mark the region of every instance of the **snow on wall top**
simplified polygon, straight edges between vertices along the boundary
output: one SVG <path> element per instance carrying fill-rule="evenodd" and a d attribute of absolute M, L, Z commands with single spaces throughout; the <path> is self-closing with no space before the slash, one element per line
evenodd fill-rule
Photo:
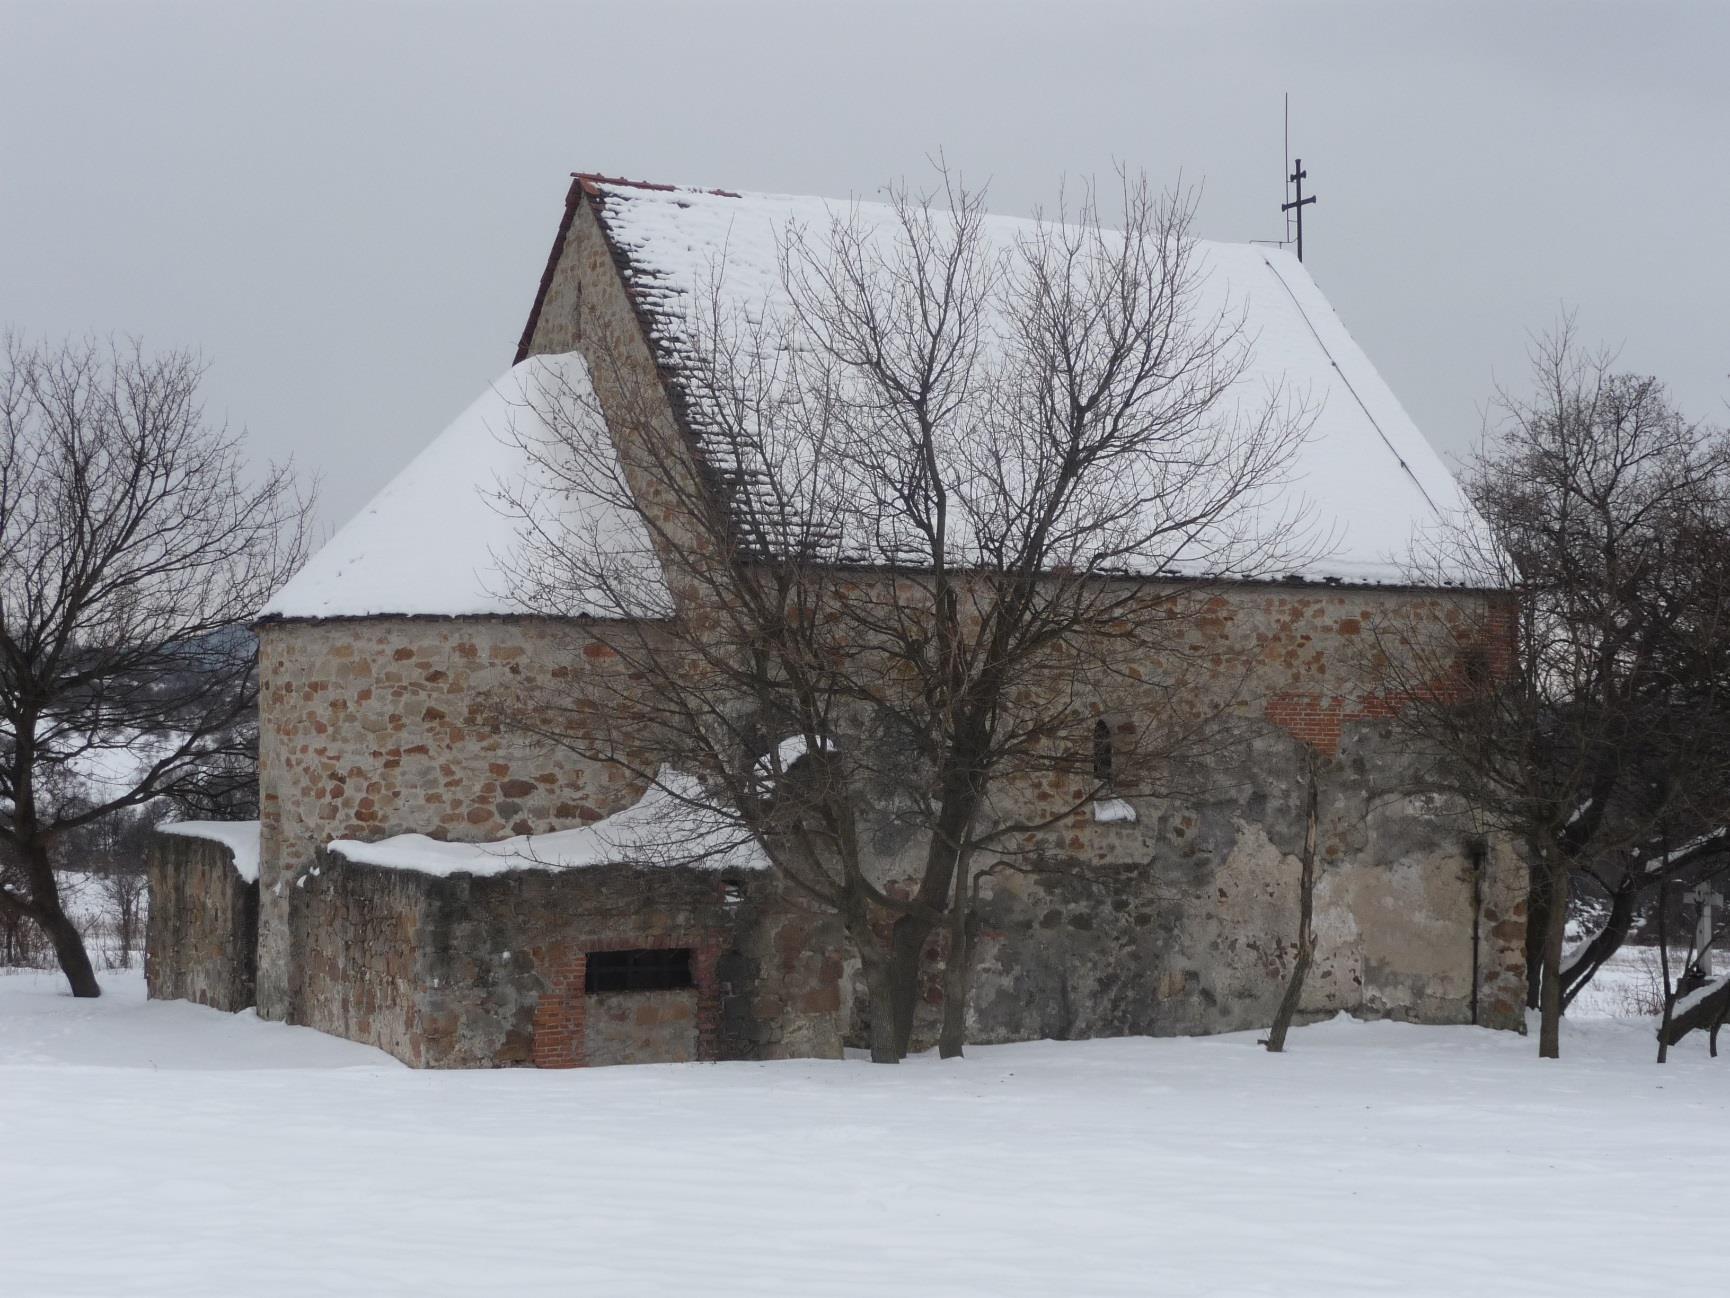
<path fill-rule="evenodd" d="M 1239 388 L 1246 400 L 1280 385 L 1316 415 L 1311 433 L 1285 474 L 1285 505 L 1300 500 L 1309 531 L 1319 538 L 1314 557 L 1290 576 L 1364 583 L 1396 583 L 1412 579 L 1408 562 L 1414 540 L 1444 521 L 1482 526 L 1445 465 L 1358 346 L 1302 265 L 1283 249 L 1203 242 L 1197 244 L 1198 319 L 1222 311 L 1243 316 L 1254 353 Z M 629 282 L 655 343 L 676 375 L 680 354 L 688 350 L 693 306 L 717 281 L 726 298 L 747 315 L 784 301 L 777 250 L 790 229 L 821 235 L 836 218 L 887 223 L 891 210 L 878 203 L 840 203 L 813 197 L 735 194 L 580 177 L 578 184 L 596 200 L 603 227 L 628 264 Z M 986 239 L 1001 248 L 1034 231 L 1033 222 L 994 216 L 985 220 Z M 1276 499 L 1255 504 L 1269 518 L 1288 520 L 1293 511 Z"/>
<path fill-rule="evenodd" d="M 220 843 L 230 850 L 236 871 L 245 881 L 252 882 L 259 878 L 259 821 L 185 821 L 158 825 L 158 832 Z"/>
<path fill-rule="evenodd" d="M 377 615 L 473 615 L 522 613 L 525 605 L 512 595 L 507 564 L 524 543 L 525 523 L 498 500 L 501 490 L 557 514 L 561 526 L 586 528 L 653 590 L 665 591 L 643 524 L 599 498 L 553 492 L 529 447 L 552 447 L 546 416 L 554 410 L 565 434 L 593 408 L 588 366 L 577 353 L 529 357 L 499 378 L 346 524 L 276 594 L 259 614 L 264 618 L 326 618 Z M 602 613 L 599 600 L 582 612 Z M 605 429 L 589 429 L 591 435 L 605 438 Z"/>
<path fill-rule="evenodd" d="M 712 808 L 695 778 L 664 767 L 640 801 L 612 816 L 583 827 L 482 843 L 449 842 L 410 832 L 374 842 L 345 839 L 331 841 L 328 850 L 350 861 L 440 876 L 457 874 L 492 875 L 531 869 L 568 869 L 607 864 L 690 865 L 713 869 L 763 870 L 768 864 L 760 846 L 730 817 Z"/>

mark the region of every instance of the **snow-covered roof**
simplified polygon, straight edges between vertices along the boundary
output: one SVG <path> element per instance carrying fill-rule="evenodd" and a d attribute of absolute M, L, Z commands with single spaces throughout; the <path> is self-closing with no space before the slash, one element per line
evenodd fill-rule
<path fill-rule="evenodd" d="M 695 778 L 665 767 L 639 801 L 612 816 L 579 828 L 480 843 L 441 841 L 413 832 L 372 842 L 348 839 L 332 840 L 329 851 L 350 861 L 440 876 L 463 874 L 486 876 L 531 869 L 569 869 L 609 864 L 686 865 L 719 870 L 761 870 L 769 864 L 760 846 L 734 818 L 712 807 Z"/>
<path fill-rule="evenodd" d="M 230 850 L 236 872 L 247 882 L 255 881 L 259 878 L 260 834 L 259 821 L 187 821 L 166 823 L 158 826 L 158 832 L 175 836 L 193 838 L 222 844 Z"/>
<path fill-rule="evenodd" d="M 578 353 L 528 357 L 498 379 L 326 543 L 261 611 L 261 618 L 326 618 L 377 615 L 472 615 L 521 613 L 525 605 L 512 594 L 509 565 L 526 538 L 524 519 L 503 502 L 505 496 L 556 512 L 561 526 L 586 528 L 652 587 L 665 590 L 642 521 L 596 497 L 554 489 L 539 462 L 557 442 L 545 420 L 554 411 L 564 437 L 593 411 L 588 365 Z M 605 429 L 591 429 L 592 435 L 605 439 Z"/>
<path fill-rule="evenodd" d="M 1296 258 L 1273 247 L 1204 242 L 1197 244 L 1198 319 L 1220 312 L 1243 317 L 1254 354 L 1239 391 L 1247 402 L 1277 387 L 1301 401 L 1315 415 L 1311 434 L 1285 473 L 1279 499 L 1256 506 L 1279 527 L 1300 503 L 1319 552 L 1289 576 L 1360 583 L 1398 583 L 1409 579 L 1409 558 L 1416 535 L 1457 519 L 1481 526 L 1452 476 Z M 778 251 L 790 230 L 821 235 L 837 217 L 893 230 L 889 207 L 782 195 L 735 194 L 578 176 L 573 195 L 587 195 L 623 264 L 628 284 L 664 364 L 676 381 L 682 358 L 690 353 L 696 304 L 718 286 L 727 303 L 750 317 L 785 303 Z M 996 216 L 985 218 L 986 239 L 1004 248 L 1035 230 L 1032 222 Z"/>

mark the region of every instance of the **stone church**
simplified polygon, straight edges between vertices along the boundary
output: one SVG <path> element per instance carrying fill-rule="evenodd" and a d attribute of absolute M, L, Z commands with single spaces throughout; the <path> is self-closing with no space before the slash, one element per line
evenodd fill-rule
<path fill-rule="evenodd" d="M 858 1041 L 856 973 L 834 921 L 799 901 L 749 852 L 677 868 L 632 855 L 632 833 L 657 819 L 657 795 L 609 764 L 584 762 L 500 723 L 487 701 L 501 688 L 557 687 L 576 673 L 609 671 L 606 643 L 574 624 L 528 615 L 498 569 L 515 525 L 486 496 L 510 449 L 499 435 L 523 388 L 554 374 L 587 380 L 596 345 L 634 359 L 674 425 L 686 420 L 681 322 L 720 261 L 745 293 L 773 278 L 775 243 L 794 225 L 823 226 L 823 200 L 702 191 L 583 175 L 575 176 L 511 371 L 486 391 L 334 537 L 260 614 L 260 808 L 255 862 L 237 844 L 238 826 L 182 826 L 157 852 L 147 970 L 152 992 L 299 1023 L 378 1046 L 417 1066 L 456 1067 L 834 1056 Z M 1202 632 L 1253 665 L 1235 707 L 1251 736 L 1229 777 L 1186 802 L 1131 798 L 1078 813 L 1064 831 L 1088 858 L 1118 866 L 1126 885 L 1107 891 L 1025 878 L 988 895 L 967 1017 L 973 1042 L 1224 1031 L 1267 1025 L 1280 998 L 1296 934 L 1300 751 L 1330 756 L 1316 901 L 1319 947 L 1302 1011 L 1515 1028 L 1523 1022 L 1523 866 L 1507 845 L 1417 790 L 1411 762 L 1360 652 L 1366 626 L 1410 612 L 1496 625 L 1506 593 L 1410 582 L 1398 559 L 1415 526 L 1470 511 L 1449 473 L 1298 262 L 1278 248 L 1206 244 L 1207 277 L 1241 307 L 1257 351 L 1246 382 L 1300 384 L 1317 416 L 1291 474 L 1336 544 L 1301 571 L 1220 586 Z M 588 517 L 606 507 L 570 503 L 583 526 L 628 528 L 631 520 Z"/>

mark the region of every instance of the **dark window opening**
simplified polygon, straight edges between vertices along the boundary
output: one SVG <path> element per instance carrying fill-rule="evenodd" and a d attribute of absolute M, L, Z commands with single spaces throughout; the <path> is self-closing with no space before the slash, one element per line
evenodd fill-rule
<path fill-rule="evenodd" d="M 1491 665 L 1488 650 L 1480 645 L 1470 645 L 1463 650 L 1460 657 L 1463 673 L 1467 682 L 1474 686 L 1483 686 L 1489 682 L 1491 674 Z"/>
<path fill-rule="evenodd" d="M 694 986 L 689 948 L 660 948 L 597 952 L 591 952 L 586 956 L 585 990 L 588 994 L 625 991 L 652 991 L 688 988 Z"/>
<path fill-rule="evenodd" d="M 1093 730 L 1093 772 L 1095 780 L 1103 786 L 1110 786 L 1113 780 L 1115 755 L 1112 731 L 1107 722 L 1103 718 L 1096 720 Z"/>

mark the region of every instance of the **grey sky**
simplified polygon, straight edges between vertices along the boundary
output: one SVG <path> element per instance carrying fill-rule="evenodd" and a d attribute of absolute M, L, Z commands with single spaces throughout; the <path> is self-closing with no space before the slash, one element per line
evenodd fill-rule
<path fill-rule="evenodd" d="M 339 524 L 509 363 L 558 219 L 570 170 L 734 188 L 847 196 L 920 169 L 932 149 L 992 186 L 992 207 L 1017 214 L 1053 197 L 1059 177 L 1106 173 L 1114 161 L 1205 184 L 1199 232 L 1223 240 L 1280 235 L 1282 90 L 1293 94 L 1293 140 L 1321 197 L 1309 227 L 1309 268 L 1431 440 L 1454 451 L 1474 438 L 1493 378 L 1520 379 L 1527 336 L 1572 304 L 1586 338 L 1621 345 L 1624 365 L 1662 375 L 1689 412 L 1721 422 L 1730 392 L 1730 258 L 1721 229 L 1730 206 L 1730 6 L 1717 3 L 1083 3 L 537 3 L 0 3 L 0 323 L 36 334 L 121 331 L 206 352 L 210 409 L 248 427 L 258 456 L 289 454 L 323 477 L 325 521 Z"/>

